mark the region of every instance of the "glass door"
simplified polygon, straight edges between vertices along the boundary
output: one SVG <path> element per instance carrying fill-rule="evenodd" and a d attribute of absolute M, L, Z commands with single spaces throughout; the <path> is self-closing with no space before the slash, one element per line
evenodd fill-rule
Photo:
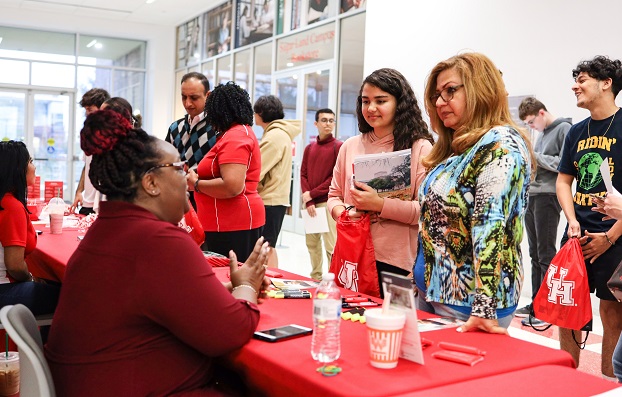
<path fill-rule="evenodd" d="M 72 201 L 75 188 L 75 173 L 73 168 L 74 140 L 74 124 L 73 120 L 74 94 L 70 92 L 35 90 L 22 90 L 0 89 L 0 140 L 19 140 L 25 142 L 37 166 L 37 175 L 41 177 L 41 188 L 43 189 L 45 181 L 63 181 L 64 185 L 63 196 L 66 201 Z"/>
<path fill-rule="evenodd" d="M 302 133 L 295 138 L 292 147 L 292 169 L 290 201 L 291 205 L 286 214 L 283 224 L 283 230 L 304 234 L 304 227 L 301 216 L 301 211 L 304 207 L 301 200 L 300 171 L 304 148 L 317 137 L 317 130 L 314 124 L 316 111 L 322 108 L 332 107 L 334 111 L 333 85 L 335 82 L 333 76 L 333 62 L 328 62 L 297 69 L 274 74 L 276 95 L 284 105 L 285 119 L 297 119 L 302 120 Z"/>

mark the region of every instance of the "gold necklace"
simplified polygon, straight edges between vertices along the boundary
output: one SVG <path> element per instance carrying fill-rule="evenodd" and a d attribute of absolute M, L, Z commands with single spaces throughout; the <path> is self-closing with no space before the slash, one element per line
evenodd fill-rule
<path fill-rule="evenodd" d="M 609 125 L 607 129 L 603 135 L 602 134 L 603 138 L 608 132 L 614 120 L 617 113 L 617 110 L 613 115 L 612 120 L 611 120 Z M 590 120 L 588 122 L 588 137 L 591 138 L 590 129 L 590 124 L 592 119 L 590 116 Z"/>

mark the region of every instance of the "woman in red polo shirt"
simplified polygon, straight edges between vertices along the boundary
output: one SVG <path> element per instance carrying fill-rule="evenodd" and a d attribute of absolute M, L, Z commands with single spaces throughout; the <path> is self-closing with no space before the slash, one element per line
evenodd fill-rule
<path fill-rule="evenodd" d="M 18 141 L 5 141 L 0 143 L 0 306 L 11 305 L 20 303 L 25 305 L 36 315 L 48 314 L 53 313 L 57 303 L 59 294 L 59 286 L 36 283 L 29 271 L 24 258 L 35 249 L 37 240 L 36 233 L 30 220 L 26 205 L 27 186 L 34 184 L 36 168 L 25 144 Z"/>
<path fill-rule="evenodd" d="M 217 141 L 197 166 L 198 174 L 191 170 L 187 176 L 189 190 L 194 190 L 198 216 L 205 231 L 205 242 L 209 250 L 225 255 L 232 249 L 239 258 L 246 258 L 252 251 L 254 243 L 261 235 L 265 219 L 264 204 L 257 191 L 261 169 L 261 155 L 258 142 L 251 126 L 253 122 L 253 112 L 248 93 L 232 82 L 218 86 L 211 92 L 205 104 L 206 120 L 217 132 Z"/>
<path fill-rule="evenodd" d="M 81 132 L 81 146 L 85 153 L 93 156 L 89 176 L 94 186 L 109 199 L 101 203 L 99 215 L 68 262 L 60 298 L 45 353 L 53 376 L 57 395 L 65 397 L 152 396 L 214 396 L 214 358 L 232 352 L 249 341 L 259 321 L 258 292 L 268 281 L 264 280 L 267 244 L 262 247 L 260 240 L 244 266 L 238 269 L 236 256 L 230 255 L 230 283 L 221 283 L 192 238 L 176 225 L 189 208 L 184 167 L 176 148 L 168 143 L 131 126 L 130 122 L 117 113 L 106 109 L 89 115 Z"/>

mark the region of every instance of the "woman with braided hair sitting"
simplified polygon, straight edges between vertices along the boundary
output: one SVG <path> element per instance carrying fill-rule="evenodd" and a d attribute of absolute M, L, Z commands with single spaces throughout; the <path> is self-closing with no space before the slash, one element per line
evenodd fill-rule
<path fill-rule="evenodd" d="M 188 201 L 184 167 L 174 146 L 133 127 L 128 120 L 112 110 L 102 110 L 88 116 L 81 134 L 81 147 L 87 155 L 93 155 L 89 176 L 96 189 L 108 196 L 108 201 L 102 202 L 98 217 L 69 261 L 58 306 L 46 350 L 58 396 L 118 396 L 211 395 L 212 357 L 219 356 L 239 348 L 249 341 L 258 323 L 257 294 L 264 282 L 267 248 L 259 239 L 245 266 L 238 269 L 236 255 L 231 252 L 231 282 L 224 285 L 219 281 L 197 245 L 177 224 L 188 209 Z"/>
<path fill-rule="evenodd" d="M 190 170 L 187 176 L 188 188 L 194 190 L 198 216 L 205 231 L 205 242 L 207 249 L 224 255 L 232 249 L 239 257 L 245 258 L 252 250 L 254 242 L 261 235 L 265 221 L 264 204 L 257 190 L 261 169 L 261 155 L 258 142 L 251 126 L 253 122 L 253 111 L 248 93 L 232 82 L 215 87 L 208 97 L 205 106 L 205 119 L 217 133 L 216 143 L 199 163 L 196 173 Z"/>

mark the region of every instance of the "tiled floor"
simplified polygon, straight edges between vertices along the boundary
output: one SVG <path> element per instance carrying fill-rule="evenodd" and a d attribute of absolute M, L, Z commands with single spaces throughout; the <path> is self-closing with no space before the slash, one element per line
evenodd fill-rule
<path fill-rule="evenodd" d="M 310 260 L 305 243 L 304 236 L 283 231 L 276 248 L 279 258 L 279 267 L 287 271 L 308 277 L 311 270 Z M 592 295 L 593 319 L 594 330 L 590 335 L 585 349 L 582 353 L 579 370 L 599 376 L 600 371 L 602 329 L 598 308 L 598 299 Z M 539 332 L 520 325 L 521 318 L 515 318 L 509 329 L 510 336 L 553 348 L 559 348 L 557 327 L 551 327 L 548 331 Z M 531 276 L 527 242 L 525 237 L 522 245 L 523 251 L 523 260 L 525 273 L 524 278 L 525 282 L 519 306 L 519 308 L 531 302 L 531 286 L 529 281 Z M 328 271 L 328 265 L 325 258 L 324 271 Z M 560 226 L 559 236 L 563 231 L 563 225 Z"/>

